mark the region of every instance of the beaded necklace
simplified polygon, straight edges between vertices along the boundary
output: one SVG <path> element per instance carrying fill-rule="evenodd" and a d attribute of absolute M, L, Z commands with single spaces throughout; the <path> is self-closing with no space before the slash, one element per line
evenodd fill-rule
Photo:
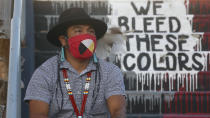
<path fill-rule="evenodd" d="M 63 68 L 65 69 L 62 69 L 64 81 L 67 91 L 68 95 L 69 95 L 69 99 L 71 102 L 75 112 L 77 116 L 77 118 L 82 118 L 83 116 L 83 112 L 84 112 L 87 99 L 89 91 L 89 89 L 91 78 L 91 72 L 89 72 L 88 71 L 85 85 L 85 89 L 83 93 L 82 107 L 81 108 L 79 113 L 79 111 L 76 104 L 72 91 L 72 89 L 70 85 L 70 83 L 67 72 L 67 69 Z"/>

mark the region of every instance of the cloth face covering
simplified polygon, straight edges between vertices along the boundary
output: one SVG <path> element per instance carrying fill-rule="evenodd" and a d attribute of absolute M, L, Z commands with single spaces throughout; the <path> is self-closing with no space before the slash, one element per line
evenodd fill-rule
<path fill-rule="evenodd" d="M 92 35 L 88 34 L 84 34 L 80 35 L 74 36 L 68 39 L 69 49 L 70 53 L 76 58 L 81 59 L 90 59 L 88 58 L 92 57 L 93 53 L 95 52 L 96 46 L 96 37 Z"/>

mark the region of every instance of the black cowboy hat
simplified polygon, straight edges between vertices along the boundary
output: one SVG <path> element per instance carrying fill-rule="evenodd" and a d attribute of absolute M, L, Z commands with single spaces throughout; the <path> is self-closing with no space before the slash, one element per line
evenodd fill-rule
<path fill-rule="evenodd" d="M 59 17 L 59 21 L 57 25 L 56 25 L 51 29 L 50 30 L 47 35 L 47 40 L 54 45 L 60 47 L 61 45 L 59 40 L 58 39 L 59 36 L 61 35 L 65 35 L 66 31 L 69 26 L 76 25 L 83 25 L 81 24 L 91 25 L 95 31 L 96 35 L 96 38 L 99 39 L 106 33 L 107 29 L 107 24 L 100 20 L 92 18 L 85 12 L 83 8 L 70 8 L 62 13 Z"/>

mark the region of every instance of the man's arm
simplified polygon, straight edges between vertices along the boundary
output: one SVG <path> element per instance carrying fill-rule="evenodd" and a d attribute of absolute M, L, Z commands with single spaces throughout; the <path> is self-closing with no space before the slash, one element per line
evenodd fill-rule
<path fill-rule="evenodd" d="M 112 95 L 114 96 L 110 96 L 107 100 L 108 107 L 111 114 L 111 118 L 126 118 L 126 103 L 125 96 L 121 95 Z"/>
<path fill-rule="evenodd" d="M 29 103 L 30 118 L 48 118 L 49 105 L 46 103 L 41 101 L 35 100 L 30 100 Z"/>

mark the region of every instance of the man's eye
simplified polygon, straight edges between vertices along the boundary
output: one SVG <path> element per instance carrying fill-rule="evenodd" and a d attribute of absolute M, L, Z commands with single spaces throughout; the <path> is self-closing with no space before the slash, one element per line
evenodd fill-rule
<path fill-rule="evenodd" d="M 75 32 L 82 32 L 80 31 L 82 30 L 79 29 L 75 30 Z"/>
<path fill-rule="evenodd" d="M 95 34 L 95 31 L 93 30 L 88 31 L 93 34 Z"/>

